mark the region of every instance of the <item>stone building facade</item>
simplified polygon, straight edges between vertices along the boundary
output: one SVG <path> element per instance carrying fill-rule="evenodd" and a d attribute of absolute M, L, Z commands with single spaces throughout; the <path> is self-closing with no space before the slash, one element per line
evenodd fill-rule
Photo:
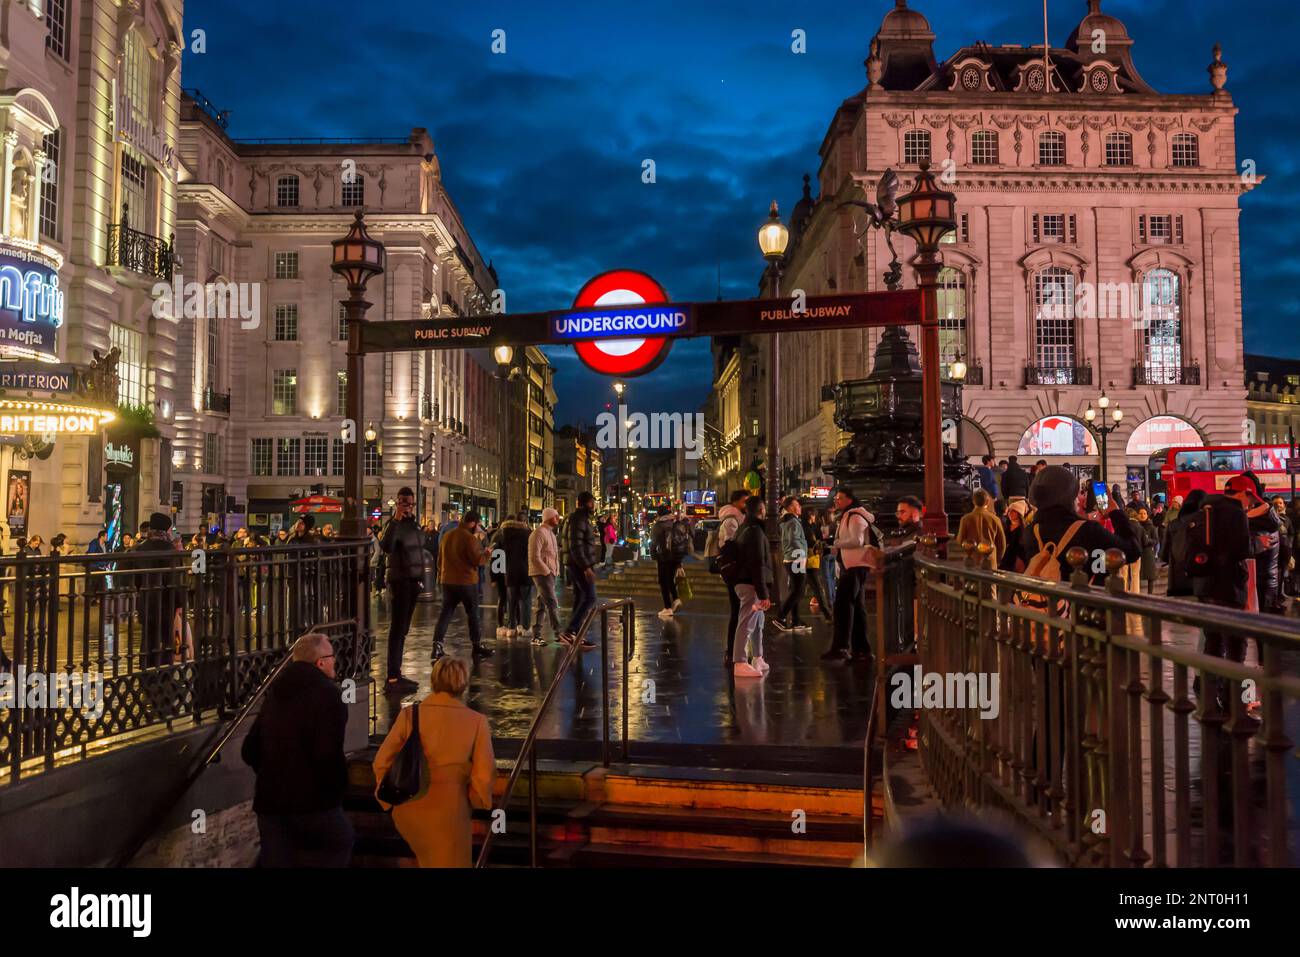
<path fill-rule="evenodd" d="M 1242 438 L 1252 444 L 1288 444 L 1300 441 L 1300 360 L 1248 354 L 1245 358 L 1248 418 Z"/>
<path fill-rule="evenodd" d="M 345 288 L 331 270 L 331 241 L 345 234 L 357 208 L 364 208 L 368 230 L 386 246 L 386 272 L 369 283 L 367 320 L 377 322 L 466 315 L 487 310 L 498 283 L 495 269 L 481 257 L 443 184 L 433 141 L 425 129 L 413 129 L 407 137 L 377 141 L 237 141 L 227 135 L 222 116 L 195 91 L 185 95 L 181 113 L 178 242 L 188 282 L 235 285 L 261 298 L 257 317 L 209 315 L 179 321 L 177 358 L 184 384 L 177 399 L 174 495 L 182 526 L 277 523 L 293 499 L 319 491 L 337 496 L 342 489 L 344 408 L 347 394 Z M 372 354 L 366 358 L 364 421 L 356 424 L 366 444 L 365 493 L 372 516 L 421 470 L 419 513 L 426 520 L 467 506 L 495 514 L 501 444 L 497 421 L 499 399 L 482 360 L 464 350 Z"/>
<path fill-rule="evenodd" d="M 6 3 L 0 21 L 0 140 L 4 164 L 0 174 L 0 270 L 36 264 L 52 273 L 63 296 L 61 323 L 36 345 L 22 319 L 0 339 L 0 373 L 9 374 L 23 362 L 65 363 L 84 370 L 100 355 L 118 349 L 117 421 L 109 429 L 84 435 L 4 436 L 0 448 L 0 488 L 27 481 L 26 513 L 18 524 L 9 514 L 10 535 L 66 533 L 73 550 L 82 550 L 107 523 L 118 536 L 164 505 L 169 498 L 171 445 L 175 435 L 176 327 L 154 316 L 153 286 L 170 278 L 176 256 L 170 239 L 176 228 L 181 51 L 184 40 L 182 3 L 175 0 L 27 0 Z M 5 388 L 5 399 L 69 401 L 67 392 Z"/>
<path fill-rule="evenodd" d="M 1111 477 L 1144 463 L 1150 435 L 1180 431 L 1209 444 L 1239 441 L 1245 411 L 1238 201 L 1257 179 L 1239 167 L 1234 134 L 1236 107 L 1225 87 L 1227 68 L 1216 46 L 1204 94 L 1158 94 L 1139 75 L 1126 27 L 1094 0 L 1062 48 L 968 45 L 937 62 L 928 20 L 899 0 L 870 44 L 867 86 L 838 106 L 820 148 L 821 168 L 793 209 L 780 287 L 814 294 L 882 289 L 891 256 L 885 233 L 867 228 L 864 210 L 845 201 L 875 199 L 876 185 L 887 170 L 897 171 L 901 193 L 910 189 L 922 159 L 957 198 L 958 228 L 944 246 L 939 305 L 945 374 L 959 357 L 967 364 L 963 442 L 969 456 L 1025 454 L 1082 467 L 1098 465 L 1097 442 L 1084 424 L 1086 409 L 1105 393 L 1126 415 L 1107 445 Z M 797 485 L 817 484 L 840 439 L 824 386 L 867 374 L 877 331 L 854 330 L 782 335 L 781 451 Z M 892 239 L 910 286 L 913 243 L 897 233 Z"/>

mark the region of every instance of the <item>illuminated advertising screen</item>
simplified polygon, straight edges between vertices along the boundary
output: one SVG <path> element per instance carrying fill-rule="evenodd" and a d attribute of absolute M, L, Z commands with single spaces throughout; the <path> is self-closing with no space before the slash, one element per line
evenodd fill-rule
<path fill-rule="evenodd" d="M 60 288 L 56 262 L 33 250 L 0 243 L 0 349 L 20 349 L 51 356 L 57 355 L 56 332 L 64 320 L 64 291 Z"/>

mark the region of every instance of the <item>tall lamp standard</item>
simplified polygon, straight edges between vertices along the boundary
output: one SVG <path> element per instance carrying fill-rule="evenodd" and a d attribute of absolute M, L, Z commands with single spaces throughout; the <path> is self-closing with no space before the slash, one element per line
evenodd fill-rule
<path fill-rule="evenodd" d="M 1085 414 L 1086 423 L 1100 436 L 1100 477 L 1102 482 L 1107 482 L 1107 437 L 1120 428 L 1124 414 L 1122 409 L 1117 406 L 1110 414 L 1114 424 L 1108 425 L 1104 424 L 1106 411 L 1110 404 L 1110 399 L 1103 391 L 1098 400 L 1103 424 L 1097 424 L 1098 413 L 1090 402 Z"/>
<path fill-rule="evenodd" d="M 508 513 L 507 502 L 509 487 L 509 471 L 511 407 L 509 391 L 510 368 L 514 357 L 514 349 L 508 345 L 499 345 L 493 349 L 493 356 L 497 364 L 497 375 L 502 384 L 503 406 L 501 432 L 502 438 L 500 459 L 500 498 L 497 516 L 498 525 Z"/>
<path fill-rule="evenodd" d="M 941 378 L 937 300 L 938 276 L 944 263 L 938 249 L 942 238 L 956 227 L 954 194 L 937 188 L 928 160 L 922 160 L 913 190 L 898 199 L 898 230 L 914 239 L 919 250 L 914 264 L 921 293 L 921 359 L 923 382 L 923 424 L 925 472 L 924 489 L 927 507 L 924 522 L 926 532 L 935 535 L 943 548 L 949 533 L 944 497 Z"/>
<path fill-rule="evenodd" d="M 780 473 L 778 465 L 778 431 L 779 425 L 778 404 L 780 371 L 779 360 L 779 334 L 773 332 L 769 337 L 767 415 L 767 466 L 766 475 L 768 520 L 767 531 L 770 542 L 776 543 L 779 518 L 780 486 Z M 789 231 L 780 220 L 777 203 L 774 199 L 770 205 L 769 218 L 758 230 L 758 243 L 763 256 L 767 260 L 772 278 L 775 298 L 780 298 L 781 265 L 788 245 Z"/>
<path fill-rule="evenodd" d="M 344 503 L 342 533 L 343 538 L 363 538 L 365 533 L 364 464 L 365 446 L 354 433 L 362 417 L 364 394 L 364 355 L 362 349 L 362 335 L 365 312 L 371 304 L 364 297 L 368 281 L 384 272 L 386 255 L 384 245 L 369 235 L 363 219 L 363 210 L 358 210 L 346 236 L 332 242 L 332 258 L 331 269 L 346 282 L 349 298 L 343 302 L 348 330 L 346 406 L 346 417 L 353 425 L 352 442 L 345 444 L 344 481 Z"/>
<path fill-rule="evenodd" d="M 627 453 L 623 442 L 618 441 L 619 453 L 618 467 L 619 509 L 619 521 L 618 538 L 625 540 L 627 530 L 626 509 L 623 505 L 625 484 L 623 478 L 627 466 L 626 457 Z M 621 436 L 623 427 L 622 418 L 623 414 L 624 398 L 627 387 L 623 381 L 619 380 L 613 383 L 613 389 L 616 395 L 617 413 L 619 424 L 619 431 L 617 435 Z"/>

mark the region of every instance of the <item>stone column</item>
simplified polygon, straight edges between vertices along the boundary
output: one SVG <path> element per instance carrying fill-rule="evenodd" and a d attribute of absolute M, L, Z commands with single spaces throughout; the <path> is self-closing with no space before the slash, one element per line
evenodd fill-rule
<path fill-rule="evenodd" d="M 8 236 L 10 232 L 11 201 L 13 182 L 13 169 L 14 157 L 18 142 L 18 133 L 12 130 L 5 132 L 3 142 L 3 168 L 0 201 L 0 235 Z"/>
<path fill-rule="evenodd" d="M 42 150 L 38 150 L 33 153 L 33 160 L 35 172 L 32 176 L 32 185 L 29 191 L 29 234 L 27 238 L 34 242 L 40 242 L 40 219 L 46 155 Z"/>

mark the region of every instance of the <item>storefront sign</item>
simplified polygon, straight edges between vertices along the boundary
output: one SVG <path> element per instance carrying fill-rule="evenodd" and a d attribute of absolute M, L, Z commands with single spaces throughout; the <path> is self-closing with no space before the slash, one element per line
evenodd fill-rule
<path fill-rule="evenodd" d="M 0 433 L 17 433 L 29 435 L 89 434 L 99 431 L 99 420 L 94 414 L 53 414 L 35 413 L 17 414 L 5 412 L 0 414 Z"/>
<path fill-rule="evenodd" d="M 81 371 L 75 365 L 37 362 L 21 362 L 0 362 L 0 390 L 35 391 L 73 394 L 82 391 L 83 379 Z"/>
<path fill-rule="evenodd" d="M 9 473 L 6 514 L 8 524 L 14 536 L 26 534 L 26 522 L 30 507 L 30 497 L 31 475 L 30 471 L 12 470 Z"/>
<path fill-rule="evenodd" d="M 110 469 L 132 471 L 136 470 L 136 449 L 126 442 L 118 442 L 110 441 L 104 446 L 105 465 Z"/>
<path fill-rule="evenodd" d="M 115 84 L 115 107 L 113 111 L 114 139 L 128 142 L 142 152 L 172 175 L 176 173 L 179 166 L 175 148 L 157 127 L 151 128 L 147 123 L 141 120 L 133 102 L 125 91 L 120 90 Z"/>
<path fill-rule="evenodd" d="M 7 346 L 21 348 L 44 354 L 56 355 L 56 331 L 64 322 L 64 293 L 59 285 L 56 262 L 33 250 L 0 242 L 0 350 Z"/>

